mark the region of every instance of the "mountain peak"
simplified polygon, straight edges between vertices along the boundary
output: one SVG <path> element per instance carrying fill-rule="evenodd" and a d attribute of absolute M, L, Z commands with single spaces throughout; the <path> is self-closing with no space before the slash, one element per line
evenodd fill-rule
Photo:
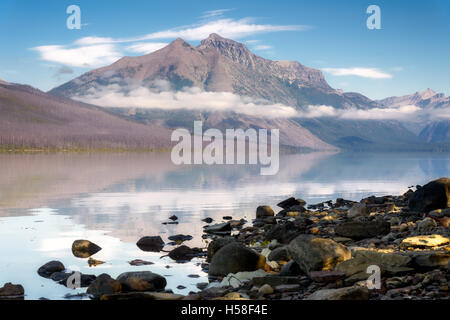
<path fill-rule="evenodd" d="M 436 92 L 429 88 L 426 89 L 428 90 L 421 92 L 416 93 L 423 99 L 428 99 L 436 95 Z"/>

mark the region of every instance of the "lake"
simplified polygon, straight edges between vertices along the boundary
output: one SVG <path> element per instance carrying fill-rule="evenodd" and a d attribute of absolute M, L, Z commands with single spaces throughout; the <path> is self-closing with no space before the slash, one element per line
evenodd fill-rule
<path fill-rule="evenodd" d="M 69 269 L 97 275 L 107 273 L 114 277 L 125 271 L 149 270 L 167 277 L 167 288 L 185 295 L 191 290 L 196 291 L 197 282 L 207 282 L 207 275 L 201 269 L 201 258 L 182 264 L 173 261 L 163 253 L 142 252 L 135 244 L 140 237 L 158 235 L 166 242 L 170 235 L 180 234 L 193 235 L 193 240 L 184 243 L 189 246 L 205 247 L 207 243 L 201 238 L 205 217 L 211 217 L 217 222 L 221 222 L 223 216 L 232 216 L 236 219 L 244 218 L 250 221 L 255 216 L 256 206 L 269 205 L 277 211 L 276 203 L 290 196 L 300 197 L 312 204 L 332 199 L 341 198 L 357 201 L 371 195 L 403 194 L 411 186 L 449 175 L 450 155 L 442 153 L 429 154 L 415 153 L 314 153 L 281 155 L 279 173 L 274 176 L 260 176 L 259 166 L 239 165 L 210 166 L 206 165 L 176 166 L 171 163 L 169 153 L 97 153 L 85 154 L 0 155 L 0 287 L 6 282 L 24 285 L 26 299 L 63 299 L 65 295 L 85 291 L 85 289 L 72 290 L 37 275 L 37 268 L 51 260 L 60 260 Z M 89 267 L 86 259 L 74 258 L 70 245 L 77 239 L 89 239 L 104 248 L 92 257 L 107 262 L 96 267 Z M 131 266 L 128 261 L 142 259 L 155 263 L 147 266 Z M 162 225 L 174 213 L 179 219 L 179 225 Z M 186 286 L 183 290 L 176 289 L 180 285 Z M 200 276 L 193 279 L 190 275 Z"/>

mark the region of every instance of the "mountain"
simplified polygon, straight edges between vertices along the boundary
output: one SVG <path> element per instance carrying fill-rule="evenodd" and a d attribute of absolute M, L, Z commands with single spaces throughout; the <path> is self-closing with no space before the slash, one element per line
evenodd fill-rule
<path fill-rule="evenodd" d="M 111 85 L 118 85 L 125 90 L 132 85 L 151 87 L 157 79 L 169 81 L 176 91 L 184 87 L 197 87 L 205 91 L 220 92 L 231 92 L 245 96 L 261 98 L 276 103 L 280 103 L 302 109 L 309 105 L 332 105 L 337 108 L 363 108 L 376 107 L 377 103 L 357 93 L 343 93 L 330 87 L 326 81 L 321 71 L 307 67 L 295 61 L 273 61 L 265 59 L 254 54 L 243 44 L 232 40 L 223 38 L 216 34 L 211 34 L 208 38 L 202 41 L 199 46 L 195 47 L 178 38 L 167 46 L 155 52 L 140 57 L 125 57 L 109 66 L 91 71 L 50 91 L 51 94 L 68 97 L 83 96 L 90 90 Z"/>
<path fill-rule="evenodd" d="M 446 142 L 450 141 L 450 120 L 442 120 L 440 121 L 435 121 L 430 123 L 423 128 L 419 135 L 423 140 L 430 143 L 441 142 Z"/>
<path fill-rule="evenodd" d="M 413 105 L 420 108 L 422 112 L 420 118 L 412 120 L 411 122 L 406 124 L 410 130 L 418 134 L 419 137 L 424 141 L 428 143 L 450 142 L 450 121 L 448 120 L 448 110 L 450 110 L 450 97 L 446 97 L 443 93 L 438 93 L 428 88 L 427 90 L 409 95 L 397 97 L 391 97 L 378 101 L 381 104 L 386 107 L 399 107 L 407 105 Z"/>
<path fill-rule="evenodd" d="M 126 120 L 110 114 L 98 107 L 78 102 L 62 97 L 57 97 L 40 91 L 29 86 L 8 83 L 3 81 L 0 85 L 0 146 L 31 148 L 36 147 L 59 148 L 75 147 L 92 148 L 125 148 L 129 149 L 142 148 L 161 148 L 170 146 L 170 136 L 171 132 L 167 129 L 156 125 L 145 125 Z"/>
<path fill-rule="evenodd" d="M 135 57 L 125 57 L 108 66 L 90 71 L 50 91 L 54 95 L 94 102 L 86 98 L 101 93 L 107 92 L 107 96 L 101 95 L 95 103 L 100 102 L 110 112 L 120 116 L 147 124 L 157 123 L 170 128 L 180 127 L 191 128 L 194 120 L 204 120 L 204 127 L 215 127 L 222 129 L 240 125 L 244 128 L 279 127 L 281 132 L 281 143 L 292 146 L 319 149 L 337 148 L 355 150 L 407 150 L 424 149 L 425 140 L 418 136 L 417 126 L 391 120 L 342 120 L 331 117 L 311 118 L 301 118 L 297 117 L 274 119 L 267 118 L 262 112 L 258 115 L 246 115 L 242 106 L 237 107 L 231 112 L 223 112 L 207 110 L 173 110 L 164 102 L 151 108 L 138 108 L 119 103 L 116 95 L 129 98 L 134 90 L 143 88 L 157 94 L 166 92 L 179 92 L 186 88 L 196 87 L 202 92 L 211 93 L 227 93 L 291 107 L 298 111 L 304 111 L 322 105 L 331 106 L 337 109 L 356 110 L 366 110 L 431 99 L 437 96 L 430 92 L 410 97 L 393 97 L 379 101 L 374 101 L 358 93 L 340 91 L 332 88 L 327 82 L 321 71 L 303 65 L 295 61 L 272 61 L 253 54 L 244 44 L 228 39 L 223 38 L 216 34 L 212 34 L 195 47 L 181 39 L 177 39 L 164 48 L 146 55 Z M 112 97 L 105 101 L 104 97 Z M 140 97 L 146 101 L 150 99 Z"/>

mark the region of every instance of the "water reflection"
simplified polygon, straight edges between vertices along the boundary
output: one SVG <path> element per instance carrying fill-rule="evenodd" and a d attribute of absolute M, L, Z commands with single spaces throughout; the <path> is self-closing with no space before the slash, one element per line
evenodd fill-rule
<path fill-rule="evenodd" d="M 48 260 L 59 259 L 68 267 L 89 274 L 108 273 L 115 277 L 123 271 L 138 270 L 149 270 L 168 276 L 168 288 L 185 294 L 195 289 L 195 283 L 206 281 L 206 274 L 202 273 L 198 258 L 182 266 L 157 253 L 143 252 L 134 245 L 141 236 L 160 235 L 166 243 L 168 237 L 175 234 L 189 234 L 195 238 L 185 243 L 189 246 L 206 246 L 201 237 L 204 217 L 211 217 L 218 221 L 224 216 L 252 219 L 257 205 L 266 204 L 273 206 L 284 198 L 295 195 L 313 203 L 340 197 L 357 200 L 370 195 L 401 194 L 411 185 L 422 184 L 442 176 L 449 176 L 449 154 L 355 154 L 317 153 L 285 155 L 280 158 L 280 172 L 275 176 L 259 176 L 259 166 L 226 165 L 222 166 L 175 166 L 170 163 L 169 154 L 124 154 L 38 155 L 0 155 L 0 162 L 0 268 L 0 285 L 10 281 L 23 284 L 28 298 L 35 299 L 40 297 L 59 298 L 72 291 L 47 279 L 40 278 L 35 271 Z M 74 258 L 70 249 L 73 241 L 82 238 L 89 239 L 104 248 L 93 257 L 107 263 L 90 269 L 86 259 Z M 136 267 L 128 264 L 135 259 L 151 261 L 152 265 Z M 162 225 L 173 213 L 179 217 L 179 225 Z M 199 279 L 188 278 L 188 273 L 201 275 Z M 188 288 L 182 290 L 175 289 L 180 283 Z"/>

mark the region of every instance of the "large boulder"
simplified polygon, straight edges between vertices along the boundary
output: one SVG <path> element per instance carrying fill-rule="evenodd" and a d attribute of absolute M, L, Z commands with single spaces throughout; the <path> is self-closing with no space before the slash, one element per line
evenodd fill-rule
<path fill-rule="evenodd" d="M 349 218 L 353 218 L 359 216 L 367 216 L 369 215 L 369 211 L 365 203 L 356 203 L 348 210 L 348 214 L 347 214 Z"/>
<path fill-rule="evenodd" d="M 209 276 L 225 276 L 231 273 L 235 273 L 243 271 L 255 271 L 261 267 L 261 259 L 259 254 L 237 242 L 226 245 L 219 250 L 218 250 L 213 257 L 209 266 Z"/>
<path fill-rule="evenodd" d="M 222 237 L 224 238 L 219 238 L 214 240 L 209 243 L 207 250 L 207 261 L 210 262 L 212 258 L 218 250 L 219 250 L 226 245 L 237 241 L 235 238 L 231 237 Z"/>
<path fill-rule="evenodd" d="M 126 272 L 119 275 L 116 280 L 120 282 L 122 284 L 126 284 L 129 279 L 131 278 L 138 279 L 142 280 L 146 282 L 154 289 L 150 290 L 160 290 L 164 289 L 167 283 L 166 279 L 162 276 L 151 272 L 149 271 L 138 271 L 136 272 Z"/>
<path fill-rule="evenodd" d="M 256 218 L 258 219 L 262 219 L 270 216 L 274 216 L 275 213 L 274 213 L 273 209 L 269 206 L 258 206 L 256 212 Z"/>
<path fill-rule="evenodd" d="M 308 273 L 311 271 L 332 270 L 339 263 L 351 258 L 351 253 L 349 249 L 343 245 L 337 243 L 330 239 L 319 238 L 308 235 L 300 235 L 290 242 L 288 246 L 288 252 L 290 256 L 299 265 L 303 272 Z"/>
<path fill-rule="evenodd" d="M 352 286 L 354 287 L 347 287 L 336 289 L 325 289 L 319 290 L 310 295 L 306 300 L 369 300 L 369 290 L 364 287 Z"/>
<path fill-rule="evenodd" d="M 73 242 L 72 247 L 72 252 L 75 257 L 82 258 L 88 258 L 96 253 L 102 249 L 102 248 L 88 240 L 77 240 Z"/>
<path fill-rule="evenodd" d="M 165 244 L 161 237 L 159 236 L 145 236 L 147 237 L 143 237 L 137 242 L 137 246 L 142 250 L 148 252 L 160 252 L 164 246 Z"/>
<path fill-rule="evenodd" d="M 96 299 L 98 299 L 102 296 L 106 294 L 112 294 L 116 293 L 121 292 L 122 286 L 120 282 L 112 278 L 107 274 L 100 274 L 89 286 L 86 292 L 91 295 Z"/>
<path fill-rule="evenodd" d="M 302 207 L 306 205 L 306 201 L 305 201 L 302 199 L 297 199 L 293 197 L 291 197 L 277 204 L 277 206 L 281 207 L 283 209 L 288 209 L 294 206 L 302 206 Z"/>
<path fill-rule="evenodd" d="M 51 277 L 53 273 L 65 271 L 65 266 L 59 261 L 50 261 L 39 268 L 37 272 L 38 272 L 39 275 L 46 278 L 50 278 Z"/>
<path fill-rule="evenodd" d="M 373 220 L 371 221 L 350 221 L 338 224 L 335 229 L 335 233 L 340 236 L 355 239 L 360 239 L 376 237 L 376 236 L 388 234 L 390 231 L 390 223 L 386 221 L 382 220 Z"/>
<path fill-rule="evenodd" d="M 447 177 L 432 181 L 415 191 L 409 198 L 408 206 L 410 210 L 418 212 L 428 212 L 437 209 L 442 209 L 446 208 L 450 206 L 450 195 L 449 197 L 450 178 L 445 178 Z"/>

